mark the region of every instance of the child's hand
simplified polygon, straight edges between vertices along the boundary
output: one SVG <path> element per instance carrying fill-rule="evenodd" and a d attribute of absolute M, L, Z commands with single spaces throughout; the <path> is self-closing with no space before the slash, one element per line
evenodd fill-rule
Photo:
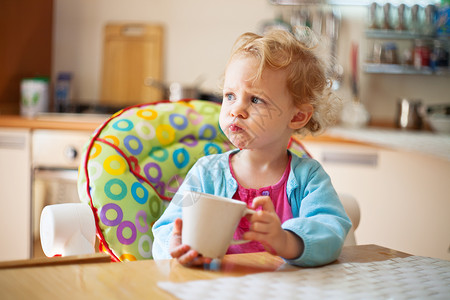
<path fill-rule="evenodd" d="M 252 206 L 253 210 L 259 207 L 263 209 L 253 214 L 250 219 L 251 226 L 248 232 L 244 233 L 243 238 L 247 240 L 255 240 L 261 243 L 269 253 L 281 256 L 287 259 L 293 259 L 299 257 L 303 251 L 303 241 L 298 236 L 291 232 L 282 229 L 280 219 L 276 213 L 270 197 L 266 196 L 262 196 L 254 198 Z"/>
<path fill-rule="evenodd" d="M 198 254 L 198 252 L 190 248 L 190 246 L 182 244 L 181 233 L 182 235 L 182 220 L 179 218 L 177 218 L 174 223 L 173 233 L 171 238 L 169 251 L 172 257 L 177 259 L 180 264 L 187 266 L 199 266 L 205 263 L 211 263 L 211 258 L 206 258 Z"/>

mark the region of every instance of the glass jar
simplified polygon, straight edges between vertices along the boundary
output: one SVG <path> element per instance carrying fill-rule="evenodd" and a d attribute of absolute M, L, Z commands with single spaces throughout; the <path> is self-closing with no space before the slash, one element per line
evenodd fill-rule
<path fill-rule="evenodd" d="M 434 40 L 434 45 L 433 50 L 431 54 L 430 61 L 430 65 L 433 69 L 440 68 L 445 68 L 449 67 L 449 54 L 445 47 L 444 42 L 440 40 Z"/>
<path fill-rule="evenodd" d="M 387 42 L 383 44 L 383 49 L 381 62 L 387 64 L 398 64 L 397 51 L 397 45 L 393 42 Z"/>
<path fill-rule="evenodd" d="M 416 40 L 414 45 L 413 58 L 414 67 L 418 69 L 422 69 L 424 67 L 428 67 L 430 64 L 430 49 L 428 45 L 422 40 Z"/>

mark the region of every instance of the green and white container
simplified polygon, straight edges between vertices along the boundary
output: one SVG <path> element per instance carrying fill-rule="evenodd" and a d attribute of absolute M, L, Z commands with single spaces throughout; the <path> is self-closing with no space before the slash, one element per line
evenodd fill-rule
<path fill-rule="evenodd" d="M 32 78 L 24 78 L 21 82 L 21 102 L 20 109 L 21 115 L 27 117 L 31 117 L 35 116 L 38 112 L 47 112 L 49 107 L 49 79 L 46 77 L 36 77 Z"/>

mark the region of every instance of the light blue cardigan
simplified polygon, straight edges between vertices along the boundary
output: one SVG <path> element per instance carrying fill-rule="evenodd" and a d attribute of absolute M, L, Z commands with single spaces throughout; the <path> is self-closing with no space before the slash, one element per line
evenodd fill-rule
<path fill-rule="evenodd" d="M 282 228 L 298 235 L 304 241 L 304 250 L 300 257 L 290 260 L 285 260 L 290 264 L 307 267 L 324 265 L 337 259 L 340 253 L 347 234 L 351 226 L 351 222 L 346 214 L 328 175 L 316 160 L 309 158 L 301 158 L 292 153 L 291 168 L 287 184 L 287 191 L 288 199 L 292 209 L 293 217 L 282 224 Z M 164 259 L 171 258 L 168 250 L 173 227 L 174 219 L 182 217 L 181 202 L 183 192 L 189 190 L 202 192 L 232 198 L 236 191 L 238 186 L 230 171 L 229 164 L 229 154 L 240 150 L 232 150 L 226 153 L 206 156 L 199 159 L 189 172 L 180 188 L 163 214 L 155 223 L 152 229 L 154 237 L 153 248 L 153 259 Z"/>

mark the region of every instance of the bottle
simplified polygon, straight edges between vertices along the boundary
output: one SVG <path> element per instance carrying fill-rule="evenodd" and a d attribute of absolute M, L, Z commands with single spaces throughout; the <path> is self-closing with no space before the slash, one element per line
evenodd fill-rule
<path fill-rule="evenodd" d="M 26 78 L 22 79 L 20 88 L 21 94 L 21 98 L 20 111 L 22 116 L 29 117 L 34 117 L 39 113 L 48 111 L 48 104 L 49 100 L 48 93 L 48 89 L 49 81 L 47 77 L 35 77 L 31 78 Z"/>
<path fill-rule="evenodd" d="M 391 7 L 392 7 L 390 3 L 388 2 L 383 5 L 383 24 L 382 28 L 388 30 L 389 30 L 393 29 L 392 22 Z"/>
<path fill-rule="evenodd" d="M 434 45 L 433 50 L 430 56 L 430 67 L 435 71 L 439 69 L 447 69 L 449 65 L 449 54 L 445 46 L 444 41 L 440 40 L 434 40 Z"/>
<path fill-rule="evenodd" d="M 421 69 L 430 65 L 430 49 L 424 40 L 418 40 L 415 40 L 415 44 L 413 54 L 413 63 L 415 68 L 417 69 Z"/>
<path fill-rule="evenodd" d="M 421 20 L 420 16 L 422 8 L 420 5 L 416 4 L 411 7 L 411 32 L 415 34 L 419 34 L 421 29 Z"/>
<path fill-rule="evenodd" d="M 424 10 L 425 14 L 424 25 L 423 23 L 422 29 L 422 33 L 425 35 L 430 36 L 434 36 L 436 32 L 436 27 L 435 29 L 436 22 L 437 10 L 435 5 L 430 4 L 426 6 Z"/>
<path fill-rule="evenodd" d="M 437 28 L 437 35 L 440 36 L 450 37 L 450 0 L 441 0 L 441 2 L 437 15 L 437 22 L 436 20 Z"/>
<path fill-rule="evenodd" d="M 387 64 L 398 64 L 397 51 L 397 47 L 396 43 L 392 42 L 385 42 L 383 46 L 381 62 Z"/>
<path fill-rule="evenodd" d="M 406 31 L 407 29 L 405 16 L 407 7 L 406 5 L 402 3 L 402 4 L 399 5 L 397 9 L 398 15 L 398 23 L 396 29 L 396 30 L 401 31 Z"/>
<path fill-rule="evenodd" d="M 72 74 L 68 72 L 60 72 L 58 75 L 56 84 L 55 89 L 55 112 L 69 112 L 70 108 L 71 101 L 72 87 L 71 89 Z"/>
<path fill-rule="evenodd" d="M 374 2 L 372 2 L 369 8 L 369 21 L 368 28 L 371 29 L 379 29 L 378 20 L 378 13 L 379 7 L 378 3 Z"/>

